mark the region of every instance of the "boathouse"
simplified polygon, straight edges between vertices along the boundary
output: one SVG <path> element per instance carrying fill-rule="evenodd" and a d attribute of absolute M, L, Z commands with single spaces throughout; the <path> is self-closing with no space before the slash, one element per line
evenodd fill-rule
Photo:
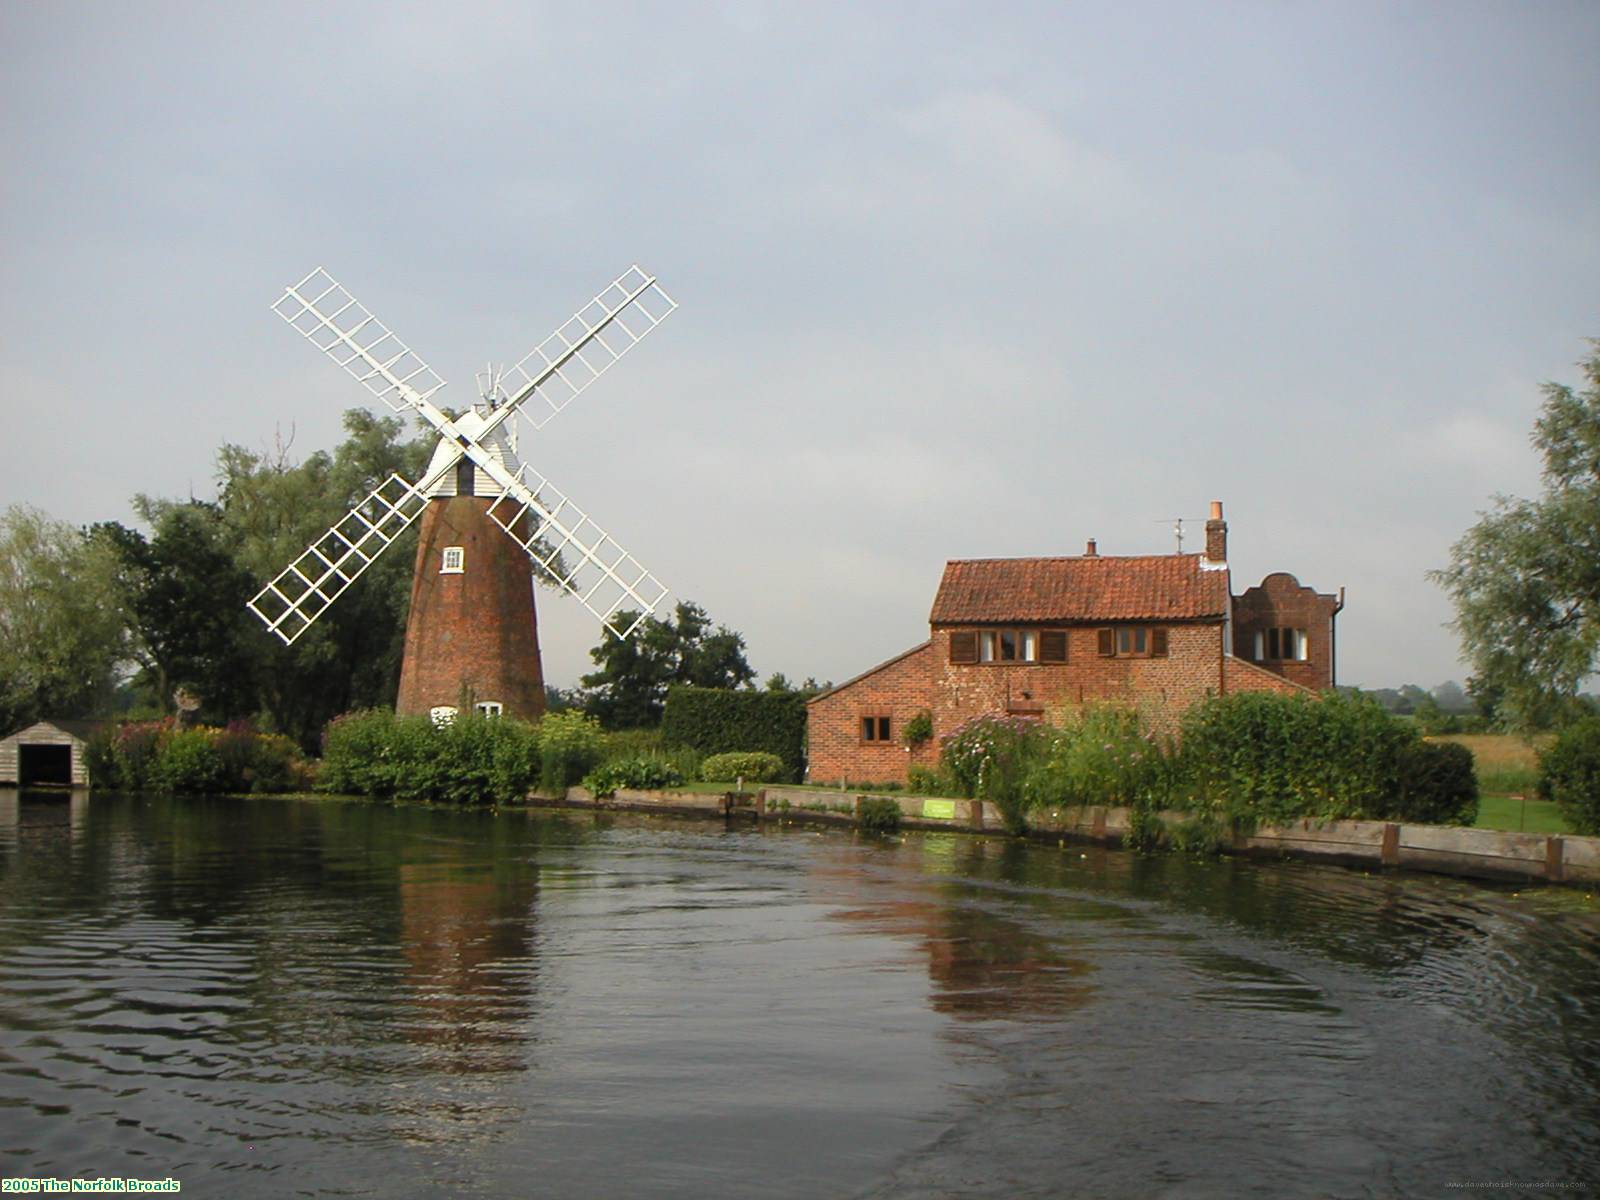
<path fill-rule="evenodd" d="M 104 725 L 104 721 L 53 719 L 35 723 L 0 740 L 0 786 L 36 787 L 41 786 L 86 787 L 90 784 L 85 753 L 88 740 Z"/>

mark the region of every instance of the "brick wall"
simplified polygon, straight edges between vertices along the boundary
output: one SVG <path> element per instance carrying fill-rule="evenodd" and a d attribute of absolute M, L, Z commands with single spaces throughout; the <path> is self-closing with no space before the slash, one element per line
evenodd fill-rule
<path fill-rule="evenodd" d="M 460 496 L 430 500 L 422 516 L 397 706 L 401 714 L 426 714 L 435 706 L 459 706 L 464 689 L 475 702 L 499 701 L 507 714 L 532 719 L 544 713 L 544 699 L 530 563 L 525 553 L 487 513 L 491 497 Z M 442 551 L 451 545 L 463 548 L 464 570 L 460 573 L 441 573 Z"/>
<path fill-rule="evenodd" d="M 1246 691 L 1266 691 L 1281 694 L 1291 694 L 1305 692 L 1306 688 L 1259 664 L 1252 663 L 1235 656 L 1226 659 L 1224 686 L 1227 694 Z"/>
<path fill-rule="evenodd" d="M 1234 600 L 1234 654 L 1303 687 L 1318 691 L 1330 688 L 1334 685 L 1334 622 L 1339 603 L 1337 597 L 1301 585 L 1293 575 L 1281 572 L 1268 575 L 1261 584 L 1250 588 Z M 1307 656 L 1304 661 L 1256 659 L 1255 636 L 1272 628 L 1290 628 L 1306 631 Z"/>
<path fill-rule="evenodd" d="M 843 780 L 859 783 L 905 781 L 909 764 L 930 765 L 937 761 L 937 738 L 909 750 L 901 739 L 905 721 L 930 705 L 929 644 L 924 643 L 813 700 L 808 707 L 808 780 L 833 783 Z M 889 715 L 891 740 L 883 743 L 862 740 L 862 717 Z"/>
<path fill-rule="evenodd" d="M 1168 631 L 1168 655 L 1162 658 L 1101 657 L 1098 652 L 1098 624 L 1068 627 L 1068 651 L 1066 663 L 950 663 L 949 642 L 955 627 L 935 627 L 932 639 L 933 710 L 936 739 L 972 717 L 993 713 L 1037 713 L 1057 722 L 1088 703 L 1117 703 L 1138 707 L 1150 728 L 1170 729 L 1184 708 L 1221 688 L 1221 622 L 1161 625 Z"/>

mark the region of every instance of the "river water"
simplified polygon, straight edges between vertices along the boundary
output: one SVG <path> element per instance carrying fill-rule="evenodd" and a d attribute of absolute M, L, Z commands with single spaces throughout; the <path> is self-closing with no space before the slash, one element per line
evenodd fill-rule
<path fill-rule="evenodd" d="M 1600 901 L 1570 889 L 1523 890 L 1302 865 L 1191 861 L 942 833 L 875 839 L 842 832 L 548 812 L 480 813 L 332 802 L 114 797 L 37 799 L 0 792 L 0 1175 L 179 1179 L 186 1194 L 228 1196 L 1052 1197 L 1453 1195 L 1461 1184 L 1600 1186 Z"/>

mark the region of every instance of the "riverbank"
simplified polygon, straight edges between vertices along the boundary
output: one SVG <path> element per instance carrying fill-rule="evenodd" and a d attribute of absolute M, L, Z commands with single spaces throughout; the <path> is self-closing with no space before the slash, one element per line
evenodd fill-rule
<path fill-rule="evenodd" d="M 1374 821 L 1306 821 L 1261 827 L 1224 845 L 1223 853 L 1248 857 L 1295 858 L 1372 869 L 1402 869 L 1488 880 L 1560 883 L 1590 888 L 1600 882 L 1600 838 Z M 1006 826 L 996 805 L 986 801 L 772 785 L 755 792 L 718 794 L 620 789 L 612 796 L 598 799 L 579 786 L 561 796 L 529 795 L 528 803 L 540 806 L 654 812 L 738 820 L 858 826 L 864 802 L 891 802 L 899 808 L 902 828 L 948 830 L 971 833 L 1004 833 Z M 1131 811 L 1124 807 L 1084 806 L 1030 814 L 1026 836 L 1039 840 L 1122 846 L 1128 835 Z M 1184 813 L 1159 814 L 1169 830 L 1184 821 Z"/>

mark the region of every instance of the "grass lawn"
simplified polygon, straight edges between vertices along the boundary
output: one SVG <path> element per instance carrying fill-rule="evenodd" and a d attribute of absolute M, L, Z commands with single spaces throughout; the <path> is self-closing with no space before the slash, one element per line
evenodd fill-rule
<path fill-rule="evenodd" d="M 1494 794 L 1482 794 L 1475 827 L 1504 831 L 1521 831 L 1544 834 L 1566 834 L 1571 832 L 1555 804 L 1534 798 L 1530 791 L 1525 803 L 1512 795 Z"/>

